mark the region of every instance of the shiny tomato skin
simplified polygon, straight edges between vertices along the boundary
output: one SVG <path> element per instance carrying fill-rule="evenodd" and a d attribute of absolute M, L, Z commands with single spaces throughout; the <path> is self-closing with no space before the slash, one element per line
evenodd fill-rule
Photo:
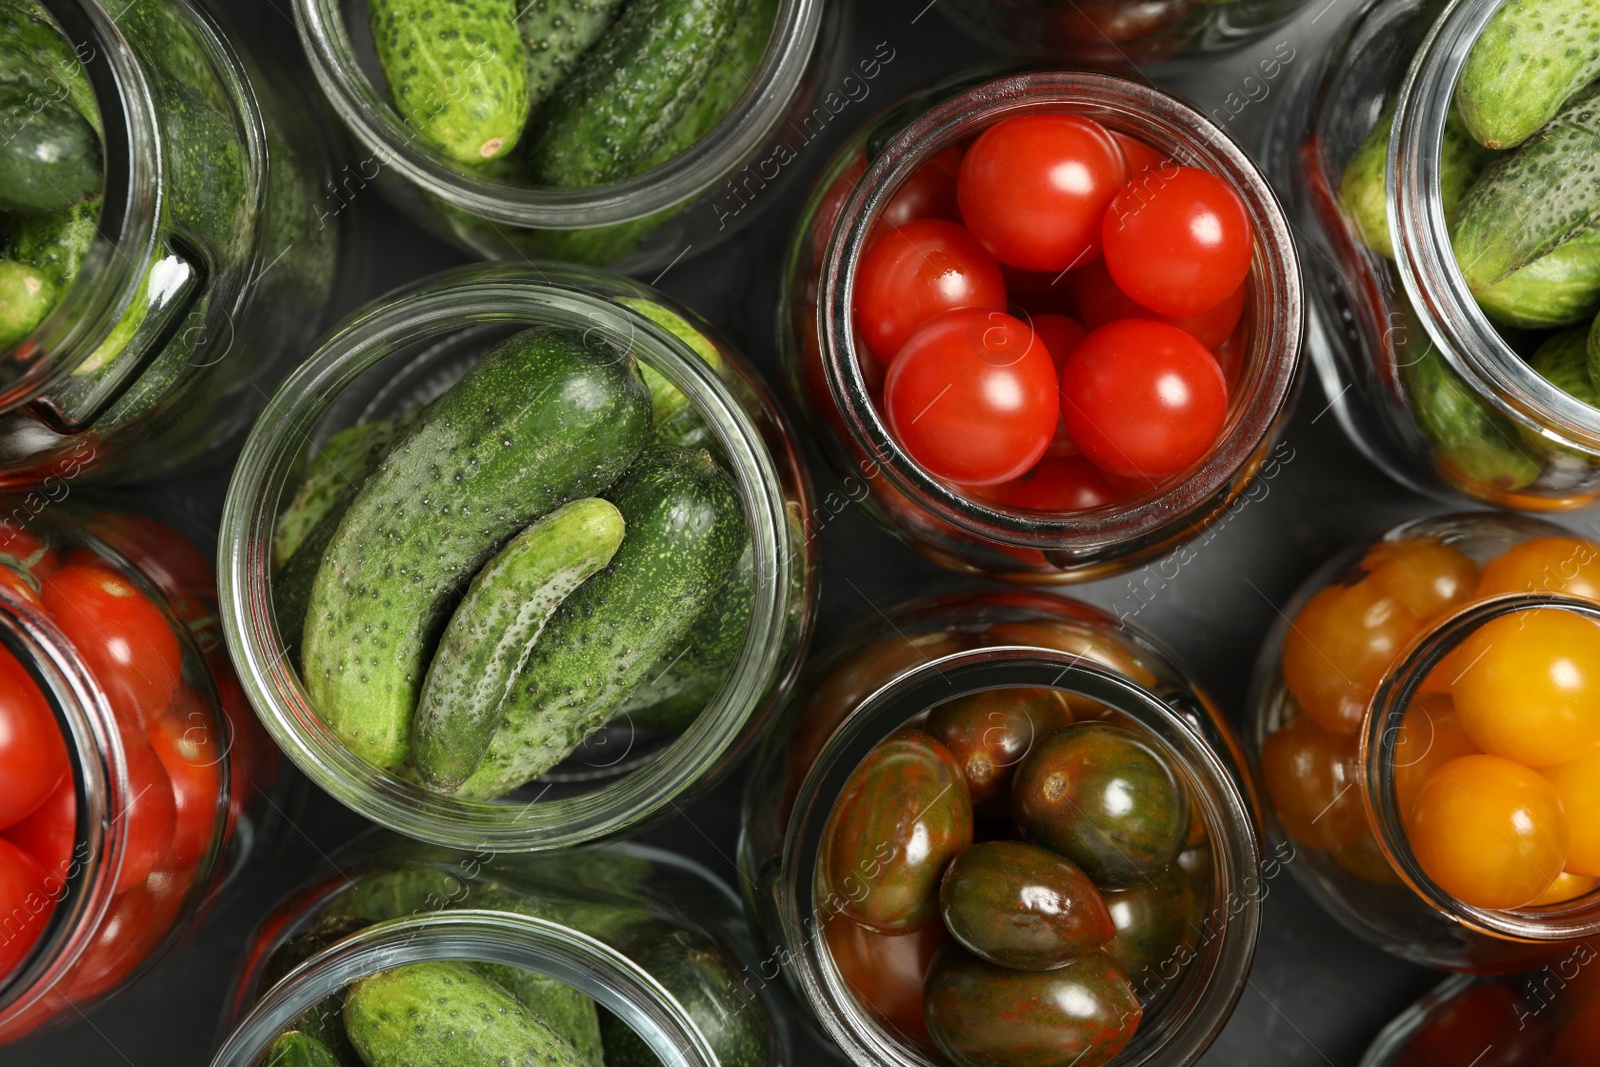
<path fill-rule="evenodd" d="M 8 649 L 0 645 L 0 829 L 22 821 L 41 805 L 67 776 L 69 769 L 68 752 L 57 721 L 48 702 L 24 666 Z"/>
<path fill-rule="evenodd" d="M 222 768 L 228 757 L 227 742 L 200 698 L 185 687 L 171 710 L 151 723 L 147 738 L 171 784 L 174 803 L 174 833 L 161 867 L 168 870 L 194 867 L 209 850 L 226 810 L 222 803 Z"/>
<path fill-rule="evenodd" d="M 1103 258 L 1069 273 L 1062 279 L 1080 319 L 1087 329 L 1093 330 L 1119 319 L 1136 318 L 1163 322 L 1188 332 L 1209 349 L 1215 351 L 1227 341 L 1242 317 L 1248 286 L 1243 283 L 1218 304 L 1195 315 L 1183 317 L 1164 316 L 1142 305 L 1121 290 L 1111 276 Z"/>
<path fill-rule="evenodd" d="M 1181 472 L 1203 457 L 1216 442 L 1224 423 L 1227 406 L 1226 384 L 1215 358 L 1191 335 L 1171 325 L 1127 318 L 1092 331 L 1069 356 L 1061 375 L 1062 411 L 1069 433 L 1087 458 L 1104 471 L 1126 477 L 1156 479 Z"/>
<path fill-rule="evenodd" d="M 963 152 L 959 146 L 950 146 L 912 173 L 895 192 L 881 213 L 878 225 L 880 230 L 900 227 L 916 218 L 935 218 L 959 222 L 960 216 L 956 201 L 956 177 Z"/>
<path fill-rule="evenodd" d="M 956 192 L 963 219 L 976 238 L 1001 262 L 1027 270 L 1057 272 L 1087 263 L 1100 253 L 1103 217 L 1110 203 L 1129 178 L 1128 163 L 1118 143 L 1104 127 L 1090 119 L 1064 114 L 1037 114 L 1003 120 L 983 132 L 963 158 Z"/>
<path fill-rule="evenodd" d="M 1033 316 L 1027 320 L 1030 326 L 1049 351 L 1052 361 L 1058 372 L 1071 352 L 1089 331 L 1081 322 L 1064 315 L 1047 313 Z"/>
<path fill-rule="evenodd" d="M 0 913 L 6 916 L 7 937 L 0 940 L 0 981 L 4 981 L 25 961 L 47 927 L 59 894 L 50 892 L 46 882 L 49 874 L 39 861 L 9 841 L 0 840 Z"/>
<path fill-rule="evenodd" d="M 1054 399 L 1056 375 L 1047 349 L 1024 323 L 1002 312 L 971 309 L 949 310 L 928 321 L 907 341 L 891 367 L 885 385 L 885 406 L 891 431 L 914 458 L 936 476 L 963 485 L 990 485 L 1008 481 L 1026 472 L 1044 455 L 1059 422 Z"/>
<path fill-rule="evenodd" d="M 981 496 L 1006 506 L 1038 511 L 1055 512 L 1081 511 L 1114 503 L 1124 495 L 1110 484 L 1101 471 L 1081 455 L 1046 456 L 1032 469 L 1017 479 L 998 485 L 982 487 Z"/>
<path fill-rule="evenodd" d="M 124 856 L 115 882 L 115 892 L 122 893 L 140 885 L 164 860 L 172 844 L 176 825 L 175 797 L 171 780 L 151 745 L 137 728 L 119 722 L 128 775 L 127 804 L 113 814 L 113 833 L 125 834 Z"/>
<path fill-rule="evenodd" d="M 1164 316 L 1183 317 L 1197 315 L 1221 303 L 1242 284 L 1250 269 L 1255 236 L 1242 199 L 1218 176 L 1192 167 L 1178 167 L 1172 175 L 1149 171 L 1120 191 L 1104 216 L 1102 233 L 1107 268 L 1120 289 L 1134 300 Z"/>
<path fill-rule="evenodd" d="M 64 877 L 71 862 L 77 839 L 76 815 L 77 809 L 75 782 L 69 776 L 26 818 L 0 832 L 0 836 L 21 848 L 32 856 L 51 873 Z"/>
<path fill-rule="evenodd" d="M 876 1017 L 919 1042 L 929 1041 L 923 1017 L 923 984 L 935 955 L 951 939 L 941 924 L 933 923 L 909 933 L 894 935 L 880 934 L 837 914 L 826 921 L 822 930 L 829 951 L 847 986 Z"/>
<path fill-rule="evenodd" d="M 941 311 L 970 307 L 1004 312 L 1006 305 L 1005 287 L 997 263 L 960 225 L 937 219 L 915 219 L 879 238 L 862 257 L 856 278 L 854 298 L 856 326 L 867 351 L 880 363 L 888 367 L 899 350 L 920 325 Z"/>
<path fill-rule="evenodd" d="M 1130 179 L 1135 179 L 1146 170 L 1153 167 L 1159 167 L 1168 172 L 1177 166 L 1167 156 L 1143 140 L 1117 130 L 1111 130 L 1112 135 L 1122 149 L 1128 162 Z"/>

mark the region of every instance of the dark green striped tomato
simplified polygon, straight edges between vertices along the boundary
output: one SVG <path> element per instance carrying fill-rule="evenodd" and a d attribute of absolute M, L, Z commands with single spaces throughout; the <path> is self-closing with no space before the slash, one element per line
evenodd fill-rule
<path fill-rule="evenodd" d="M 1013 772 L 1032 745 L 1074 721 L 1066 696 L 1056 689 L 1019 687 L 982 692 L 950 700 L 932 709 L 926 730 L 949 749 L 962 767 L 974 805 L 981 809 L 1007 798 Z"/>
<path fill-rule="evenodd" d="M 853 772 L 833 808 L 825 835 L 824 868 L 835 908 L 850 919 L 884 934 L 915 930 L 937 917 L 937 885 L 946 863 L 972 842 L 973 810 L 958 763 L 944 746 L 920 730 L 906 729 L 880 743 Z"/>
<path fill-rule="evenodd" d="M 951 945 L 934 961 L 925 990 L 925 1021 L 934 1043 L 958 1067 L 1100 1067 L 1115 1058 L 1133 1037 L 1143 1014 L 1138 1000 L 1123 970 L 1104 953 L 1096 952 L 1049 971 L 1027 971 L 996 967 Z"/>
<path fill-rule="evenodd" d="M 1035 746 L 1018 768 L 1012 790 L 1012 816 L 1025 837 L 1066 856 L 1084 870 L 1100 888 L 1125 888 L 1147 881 L 1166 870 L 1184 846 L 1191 824 L 1187 792 L 1157 745 L 1134 730 L 1101 722 L 1075 723 Z"/>
<path fill-rule="evenodd" d="M 940 886 L 941 915 L 952 936 L 978 957 L 999 966 L 1031 970 L 1053 969 L 1105 945 L 1117 932 L 1100 894 L 1088 877 L 1070 862 L 1047 849 L 1017 841 L 993 841 L 975 845 L 958 854 L 946 870 Z"/>
<path fill-rule="evenodd" d="M 1200 932 L 1202 910 L 1187 871 L 1177 863 L 1150 882 L 1129 889 L 1106 891 L 1104 899 L 1117 934 L 1106 947 L 1106 952 L 1123 967 L 1143 1000 L 1150 999 L 1175 980 L 1187 964 Z"/>

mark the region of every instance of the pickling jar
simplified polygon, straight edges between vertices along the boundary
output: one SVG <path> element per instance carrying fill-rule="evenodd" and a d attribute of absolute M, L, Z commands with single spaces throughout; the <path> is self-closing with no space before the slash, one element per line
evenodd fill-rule
<path fill-rule="evenodd" d="M 285 1029 L 324 1033 L 303 1020 L 355 982 L 411 965 L 442 961 L 501 968 L 495 978 L 502 981 L 512 968 L 545 977 L 539 992 L 549 997 L 551 979 L 594 1000 L 607 1057 L 654 1055 L 664 1064 L 695 1067 L 732 1063 L 776 1067 L 793 1062 L 783 1015 L 746 977 L 753 959 L 734 893 L 705 869 L 674 854 L 636 844 L 591 847 L 533 856 L 445 850 L 379 834 L 369 834 L 334 855 L 340 873 L 300 889 L 263 920 L 246 946 L 224 1016 L 213 1067 L 253 1067 Z"/>
<path fill-rule="evenodd" d="M 953 570 L 1027 584 L 1086 581 L 1128 569 L 1173 549 L 1218 519 L 1258 475 L 1275 473 L 1274 444 L 1296 396 L 1303 323 L 1299 263 L 1291 231 L 1268 181 L 1242 149 L 1205 115 L 1151 85 L 1089 71 L 989 69 L 950 78 L 891 105 L 847 140 L 817 180 L 790 238 L 779 310 L 779 344 L 790 394 L 842 486 L 877 525 L 924 557 Z M 1226 417 L 1220 436 L 1208 453 L 1186 471 L 1111 503 L 1075 512 L 1037 512 L 978 498 L 934 476 L 901 447 L 880 410 L 883 372 L 861 348 L 853 326 L 857 269 L 881 215 L 907 180 L 937 154 L 1005 118 L 1038 113 L 1077 114 L 1144 142 L 1179 165 L 1199 167 L 1221 177 L 1240 195 L 1256 237 L 1238 353 L 1233 359 Z"/>
<path fill-rule="evenodd" d="M 1561 390 L 1528 365 L 1537 336 L 1502 335 L 1478 305 L 1455 263 L 1440 182 L 1442 147 L 1458 81 L 1470 49 L 1503 0 L 1465 0 L 1446 6 L 1426 0 L 1369 1 L 1322 57 L 1305 65 L 1266 138 L 1265 159 L 1314 254 L 1307 256 L 1312 363 L 1334 414 L 1355 446 L 1386 473 L 1411 488 L 1447 499 L 1467 498 L 1521 511 L 1558 511 L 1589 506 L 1600 489 L 1600 412 Z M 1391 250 L 1388 256 L 1370 247 L 1341 198 L 1341 185 L 1362 142 L 1382 137 L 1389 123 L 1384 174 L 1387 218 L 1369 220 L 1370 240 Z"/>
<path fill-rule="evenodd" d="M 1416 963 L 1457 971 L 1502 974 L 1531 969 L 1563 957 L 1600 932 L 1600 901 L 1595 878 L 1550 858 L 1545 842 L 1560 835 L 1569 865 L 1577 860 L 1591 805 L 1571 799 L 1600 786 L 1600 762 L 1585 759 L 1582 741 L 1553 741 L 1551 686 L 1582 686 L 1585 655 L 1600 656 L 1600 605 L 1600 546 L 1537 519 L 1481 512 L 1412 520 L 1341 553 L 1311 575 L 1284 606 L 1263 647 L 1252 680 L 1248 742 L 1271 812 L 1270 839 L 1296 856 L 1290 870 L 1336 919 L 1373 944 Z M 1514 870 L 1553 880 L 1514 903 L 1471 896 L 1500 881 L 1500 846 L 1520 848 Z M 1555 752 L 1519 749 L 1496 731 L 1484 695 L 1497 676 L 1507 680 L 1496 701 L 1523 700 L 1513 731 L 1523 745 L 1557 743 Z M 1470 800 L 1483 823 L 1440 822 L 1438 798 L 1454 781 L 1457 794 Z M 1450 769 L 1486 770 L 1510 783 L 1485 792 Z M 1449 832 L 1414 839 L 1421 812 Z M 1531 658 L 1554 649 L 1548 669 Z M 1557 795 L 1566 814 L 1558 818 L 1549 805 Z"/>
<path fill-rule="evenodd" d="M 449 271 L 393 292 L 360 310 L 329 336 L 273 398 L 247 441 L 230 486 L 222 522 L 219 576 L 224 631 L 247 692 L 268 732 L 309 778 L 351 809 L 402 834 L 442 845 L 516 851 L 562 847 L 607 837 L 666 816 L 727 773 L 750 747 L 792 685 L 808 639 L 814 604 L 815 545 L 806 528 L 810 491 L 805 467 L 782 414 L 754 369 L 695 315 L 642 283 L 596 269 L 545 263 L 532 266 L 476 266 Z M 376 766 L 351 751 L 319 717 L 284 641 L 285 623 L 275 603 L 274 533 L 304 468 L 338 430 L 420 408 L 440 395 L 504 337 L 535 325 L 581 330 L 585 343 L 637 358 L 687 397 L 704 426 L 694 432 L 735 482 L 751 544 L 752 606 L 743 644 L 724 681 L 682 732 L 636 728 L 627 717 L 602 727 L 553 771 L 499 801 L 464 799 L 426 789 L 409 776 Z"/>
<path fill-rule="evenodd" d="M 295 0 L 293 10 L 304 48 L 320 87 L 365 154 L 330 185 L 330 213 L 340 213 L 375 186 L 427 230 L 480 258 L 563 260 L 651 276 L 688 254 L 701 255 L 750 222 L 776 200 L 810 145 L 842 110 L 871 93 L 872 82 L 897 55 L 888 42 L 852 60 L 843 50 L 844 5 L 828 0 L 769 0 L 756 6 L 774 10 L 772 32 L 758 66 L 743 73 L 749 86 L 729 112 L 689 148 L 641 173 L 605 184 L 582 187 L 535 186 L 513 173 L 459 166 L 412 131 L 390 102 L 377 62 L 364 0 Z"/>
<path fill-rule="evenodd" d="M 1064 702 L 1074 723 L 1104 720 L 1139 732 L 1177 767 L 1194 819 L 1175 869 L 1192 880 L 1194 908 L 1183 935 L 1148 951 L 1128 976 L 1142 1006 L 1143 1021 L 1113 1064 L 1188 1064 L 1198 1059 L 1221 1029 L 1243 990 L 1258 938 L 1262 904 L 1283 864 L 1259 850 L 1257 812 L 1242 752 L 1222 714 L 1181 664 L 1152 638 L 1095 608 L 1063 597 L 1020 591 L 952 594 L 902 603 L 848 628 L 809 667 L 808 682 L 759 749 L 745 796 L 739 854 L 747 912 L 764 955 L 757 981 L 787 988 L 812 1026 L 857 1064 L 942 1065 L 923 1025 L 922 983 L 941 943 L 939 921 L 899 935 L 877 934 L 846 919 L 844 897 L 869 899 L 876 886 L 864 872 L 862 887 L 844 887 L 824 877 L 830 815 L 853 772 L 877 745 L 907 727 L 921 727 L 931 706 L 976 694 L 1020 687 Z M 918 832 L 905 852 L 935 852 Z M 1044 733 L 1036 728 L 1014 759 L 1020 761 Z M 898 846 L 888 841 L 876 853 L 885 863 L 898 854 Z M 994 839 L 980 819 L 977 840 Z"/>
<path fill-rule="evenodd" d="M 318 186 L 329 179 L 322 132 L 290 79 L 254 57 L 189 0 L 139 0 L 129 3 L 72 0 L 48 5 L 76 49 L 98 102 L 105 167 L 103 198 L 73 229 L 95 231 L 75 275 L 48 315 L 10 350 L 0 373 L 0 485 L 29 486 L 93 478 L 152 478 L 234 447 L 268 395 L 304 351 L 333 292 L 339 236 L 337 221 L 318 217 Z"/>
<path fill-rule="evenodd" d="M 8 873 L 6 955 L 18 961 L 0 979 L 0 1042 L 10 1043 L 42 1028 L 78 1019 L 88 1007 L 134 981 L 197 924 L 208 904 L 260 843 L 277 776 L 277 753 L 256 726 L 220 641 L 211 563 L 170 528 L 145 517 L 67 502 L 31 509 L 26 499 L 12 498 L 0 519 L 0 641 L 6 662 L 7 730 L 18 731 L 20 709 L 33 688 L 64 742 L 61 782 L 32 813 L 0 830 Z M 21 901 L 14 898 L 25 867 L 39 880 Z M 32 942 L 20 957 L 12 946 L 19 937 Z M 22 787 L 8 772 L 7 793 Z M 38 866 L 19 865 L 18 849 Z"/>

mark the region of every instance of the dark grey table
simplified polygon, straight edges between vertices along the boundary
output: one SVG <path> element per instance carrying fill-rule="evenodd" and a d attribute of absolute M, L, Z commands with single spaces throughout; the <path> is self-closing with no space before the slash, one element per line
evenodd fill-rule
<path fill-rule="evenodd" d="M 1193 561 L 1146 599 L 1135 620 L 1180 652 L 1231 715 L 1243 714 L 1247 675 L 1277 608 L 1316 565 L 1349 543 L 1403 519 L 1448 509 L 1396 486 L 1360 457 L 1344 438 L 1314 380 L 1308 379 L 1277 475 L 1197 550 Z M 225 997 L 243 944 L 256 923 L 295 886 L 329 871 L 326 854 L 365 827 L 364 821 L 309 788 L 277 847 L 254 862 L 193 938 L 128 991 L 63 1028 L 0 1051 L 0 1067 L 51 1065 L 199 1065 L 210 1061 Z M 1351 936 L 1315 905 L 1289 875 L 1269 882 L 1265 929 L 1250 982 L 1229 1025 L 1203 1062 L 1248 1067 L 1354 1064 L 1377 1030 L 1440 976 L 1388 957 Z M 734 243 L 673 266 L 657 283 L 723 328 L 775 382 L 779 378 L 771 332 L 781 250 L 807 184 L 834 146 L 821 139 L 807 146 L 798 164 L 806 173 Z M 844 622 L 914 595 L 975 585 L 922 562 L 848 510 L 822 536 L 822 597 L 817 639 L 822 644 Z M 842 46 L 865 57 L 886 40 L 896 53 L 850 121 L 828 130 L 833 143 L 877 107 L 918 83 L 982 59 L 986 53 L 952 29 L 927 0 L 855 4 L 854 30 Z M 1283 95 L 1281 84 L 1244 83 L 1259 60 L 1294 49 L 1289 65 L 1309 63 L 1362 0 L 1314 0 L 1292 24 L 1203 70 L 1151 73 L 1211 110 L 1232 99 L 1230 130 L 1250 145 Z M 357 201 L 361 234 L 352 301 L 365 301 L 405 281 L 462 261 L 462 255 L 428 238 L 370 192 Z M 644 838 L 692 856 L 732 882 L 741 781 L 735 778 Z M 211 0 L 251 46 L 290 61 L 296 76 L 306 78 L 286 0 Z M 187 529 L 214 530 L 228 474 L 227 465 L 139 491 Z M 1135 609 L 1144 575 L 1138 572 L 1074 588 L 1069 594 L 1108 608 Z M 823 1048 L 796 1026 L 796 1064 L 826 1063 Z M 1594 533 L 1592 520 L 1578 517 L 1567 524 Z M 829 482 L 821 463 L 812 464 L 820 484 Z"/>

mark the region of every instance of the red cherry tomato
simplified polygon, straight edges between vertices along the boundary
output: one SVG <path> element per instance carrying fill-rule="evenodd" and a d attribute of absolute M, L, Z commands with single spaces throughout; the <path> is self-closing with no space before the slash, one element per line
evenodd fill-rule
<path fill-rule="evenodd" d="M 1253 231 L 1242 199 L 1224 180 L 1208 172 L 1179 166 L 1172 175 L 1150 171 L 1120 190 L 1103 219 L 1105 262 L 1118 287 L 1132 299 L 1164 316 L 1186 317 L 1200 314 L 1227 299 L 1248 275 L 1253 251 Z"/>
<path fill-rule="evenodd" d="M 1063 114 L 1025 115 L 998 123 L 984 131 L 963 158 L 957 190 L 961 215 L 974 236 L 1001 262 L 1032 271 L 1059 272 L 1085 263 L 1099 254 L 1102 238 L 1101 223 L 1109 204 L 1128 180 L 1128 164 L 1118 144 L 1104 127 L 1089 119 Z"/>
<path fill-rule="evenodd" d="M 956 201 L 956 178 L 963 152 L 959 146 L 952 145 L 937 154 L 905 180 L 882 211 L 879 224 L 881 231 L 900 227 L 915 219 L 936 218 L 959 223 L 960 217 Z"/>
<path fill-rule="evenodd" d="M 38 580 L 28 572 L 0 562 L 0 586 L 22 601 L 36 607 L 42 606 L 38 589 Z"/>
<path fill-rule="evenodd" d="M 162 867 L 170 869 L 193 868 L 210 850 L 222 814 L 222 766 L 228 757 L 227 740 L 198 696 L 184 686 L 170 711 L 158 717 L 149 730 L 148 739 L 172 786 L 174 801 L 174 833 Z"/>
<path fill-rule="evenodd" d="M 1103 259 L 1067 274 L 1063 282 L 1084 325 L 1091 330 L 1120 319 L 1135 318 L 1164 322 L 1191 334 L 1209 349 L 1215 350 L 1225 342 L 1240 321 L 1247 293 L 1247 285 L 1243 283 L 1219 303 L 1196 315 L 1185 317 L 1163 316 L 1132 299 L 1117 287 Z"/>
<path fill-rule="evenodd" d="M 1080 455 L 1058 457 L 1046 456 L 1031 470 L 1017 479 L 999 485 L 983 487 L 980 495 L 999 504 L 1030 510 L 1052 512 L 1078 511 L 1105 505 L 1120 499 L 1124 495 L 1111 486 L 1102 472 Z"/>
<path fill-rule="evenodd" d="M 1135 179 L 1149 167 L 1162 167 L 1169 172 L 1176 167 L 1165 155 L 1144 141 L 1131 135 L 1112 129 L 1112 135 L 1122 149 L 1129 165 L 1130 179 Z"/>
<path fill-rule="evenodd" d="M 907 342 L 891 366 L 885 386 L 885 405 L 891 430 L 913 458 L 938 477 L 966 485 L 996 484 L 1016 478 L 1031 468 L 1046 451 L 1058 421 L 1053 393 L 1056 377 L 1047 348 L 1024 323 L 1004 313 L 969 308 L 947 311 L 925 323 Z"/>
<path fill-rule="evenodd" d="M 48 872 L 36 859 L 9 841 L 0 838 L 0 914 L 5 916 L 5 936 L 0 937 L 0 980 L 7 978 L 25 961 L 47 926 L 60 895 L 59 886 L 49 880 Z"/>
<path fill-rule="evenodd" d="M 1550 1026 L 1510 986 L 1497 982 L 1474 984 L 1435 1008 L 1396 1058 L 1396 1067 L 1507 1067 L 1543 1064 L 1552 1041 Z"/>
<path fill-rule="evenodd" d="M 819 202 L 812 226 L 811 237 L 812 255 L 811 274 L 814 278 L 820 274 L 822 260 L 832 233 L 847 200 L 866 170 L 866 160 L 864 154 L 857 154 L 829 185 Z"/>
<path fill-rule="evenodd" d="M 855 317 L 859 335 L 870 355 L 887 366 L 917 327 L 943 310 L 971 307 L 1002 311 L 1006 308 L 1005 285 L 995 260 L 960 225 L 937 219 L 917 219 L 884 234 L 862 257 L 856 278 Z"/>
<path fill-rule="evenodd" d="M 226 657 L 217 656 L 212 659 L 212 670 L 229 730 L 228 746 L 229 788 L 228 813 L 224 831 L 224 846 L 230 840 L 238 821 L 254 799 L 256 791 L 267 793 L 276 779 L 280 751 L 266 736 L 230 666 L 225 662 L 216 662 Z"/>
<path fill-rule="evenodd" d="M 826 945 L 847 986 L 868 1009 L 899 1032 L 923 1042 L 928 1040 L 923 1015 L 923 984 L 935 954 L 950 940 L 942 924 L 937 922 L 907 934 L 892 936 L 873 932 L 838 914 L 828 920 L 823 929 Z"/>
<path fill-rule="evenodd" d="M 68 996 L 76 1000 L 86 1000 L 118 985 L 140 962 L 143 945 L 153 927 L 153 901 L 150 893 L 142 886 L 116 896 L 78 965 L 70 974 Z"/>
<path fill-rule="evenodd" d="M 157 713 L 167 706 L 176 690 L 181 672 L 180 645 L 166 617 L 142 590 L 106 564 L 85 554 L 77 554 L 61 569 L 44 581 L 43 603 L 85 661 L 97 682 L 105 689 L 120 717 L 125 714 L 136 717 Z"/>
<path fill-rule="evenodd" d="M 176 823 L 175 796 L 172 783 L 154 750 L 141 732 L 125 723 L 119 724 L 128 773 L 127 803 L 113 814 L 113 833 L 125 834 L 124 855 L 115 884 L 115 891 L 121 893 L 139 885 L 163 862 L 172 844 Z"/>
<path fill-rule="evenodd" d="M 1034 316 L 1028 322 L 1040 340 L 1044 342 L 1058 372 L 1071 352 L 1089 331 L 1078 321 L 1064 315 L 1046 313 Z"/>
<path fill-rule="evenodd" d="M 132 563 L 167 597 L 174 614 L 191 628 L 216 635 L 216 594 L 214 564 L 184 537 L 162 523 L 143 515 L 110 512 L 97 514 L 90 523 L 92 531 Z"/>
<path fill-rule="evenodd" d="M 0 563 L 6 563 L 40 577 L 53 571 L 59 564 L 58 554 L 46 539 L 34 531 L 18 525 L 8 520 L 0 521 Z"/>
<path fill-rule="evenodd" d="M 1214 351 L 1219 364 L 1223 371 L 1231 392 L 1238 382 L 1249 352 L 1249 332 L 1247 323 L 1241 322 Z"/>
<path fill-rule="evenodd" d="M 26 669 L 8 649 L 0 645 L 0 828 L 11 826 L 27 817 L 45 801 L 67 775 L 69 766 L 67 749 L 51 707 Z"/>
<path fill-rule="evenodd" d="M 1071 354 L 1061 375 L 1062 410 L 1070 435 L 1091 463 L 1113 474 L 1152 480 L 1181 472 L 1206 454 L 1220 435 L 1227 409 L 1226 385 L 1216 360 L 1194 337 L 1170 325 L 1137 319 L 1116 321 L 1090 333 Z"/>
<path fill-rule="evenodd" d="M 64 878 L 73 859 L 77 838 L 75 782 L 69 776 L 25 819 L 5 829 L 0 835 L 28 853 L 50 872 Z"/>

